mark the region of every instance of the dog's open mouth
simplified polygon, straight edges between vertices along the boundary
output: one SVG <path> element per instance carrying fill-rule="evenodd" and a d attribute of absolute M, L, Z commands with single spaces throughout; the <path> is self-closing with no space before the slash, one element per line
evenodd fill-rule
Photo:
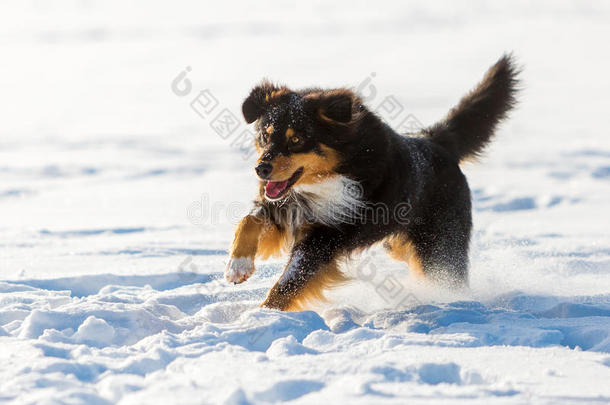
<path fill-rule="evenodd" d="M 297 169 L 289 179 L 282 181 L 268 181 L 265 185 L 265 196 L 271 200 L 277 200 L 281 198 L 299 179 L 303 173 L 303 166 L 302 168 Z"/>

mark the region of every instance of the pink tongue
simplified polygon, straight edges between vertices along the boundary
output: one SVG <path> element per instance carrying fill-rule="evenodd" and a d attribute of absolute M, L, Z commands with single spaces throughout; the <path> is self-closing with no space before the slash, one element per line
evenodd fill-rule
<path fill-rule="evenodd" d="M 287 186 L 288 182 L 288 179 L 284 181 L 275 182 L 271 181 L 267 182 L 267 183 L 265 187 L 265 192 L 268 196 L 273 198 L 274 197 L 278 196 Z"/>

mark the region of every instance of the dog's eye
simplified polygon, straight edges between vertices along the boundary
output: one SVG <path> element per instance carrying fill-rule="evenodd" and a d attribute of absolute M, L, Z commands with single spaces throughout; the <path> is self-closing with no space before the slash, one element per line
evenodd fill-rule
<path fill-rule="evenodd" d="M 291 144 L 295 145 L 299 145 L 297 144 L 301 143 L 301 138 L 297 136 L 292 136 L 290 140 Z"/>

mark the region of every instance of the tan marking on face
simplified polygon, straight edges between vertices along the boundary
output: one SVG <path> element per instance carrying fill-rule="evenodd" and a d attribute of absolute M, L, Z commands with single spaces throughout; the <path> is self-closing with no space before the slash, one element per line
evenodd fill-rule
<path fill-rule="evenodd" d="M 303 174 L 296 184 L 313 184 L 318 183 L 336 174 L 335 169 L 340 162 L 340 158 L 337 151 L 325 145 L 320 145 L 324 155 L 321 155 L 313 152 L 301 154 L 294 154 L 292 155 L 295 162 L 298 167 L 304 167 L 304 171 Z"/>
<path fill-rule="evenodd" d="M 294 129 L 290 128 L 288 128 L 285 133 L 285 136 L 288 141 L 290 141 L 290 139 L 295 133 Z"/>
<path fill-rule="evenodd" d="M 294 185 L 305 184 L 314 184 L 322 181 L 336 174 L 334 170 L 340 160 L 338 152 L 327 146 L 322 144 L 320 145 L 324 155 L 321 155 L 314 152 L 300 153 L 293 153 L 289 157 L 279 155 L 270 162 L 274 166 L 269 180 L 274 181 L 283 181 L 289 179 L 299 168 L 303 167 L 303 173 L 299 180 Z"/>
<path fill-rule="evenodd" d="M 276 156 L 271 162 L 273 169 L 269 180 L 274 181 L 281 181 L 286 180 L 301 166 L 294 166 L 291 158 L 283 156 Z"/>
<path fill-rule="evenodd" d="M 274 131 L 274 127 L 272 124 L 270 125 L 265 128 L 265 132 L 269 135 L 272 135 Z"/>
<path fill-rule="evenodd" d="M 314 184 L 320 182 L 336 174 L 334 170 L 340 160 L 338 153 L 333 149 L 324 145 L 320 145 L 324 155 L 321 155 L 314 152 L 300 153 L 295 153 L 288 156 L 278 156 L 270 162 L 274 167 L 269 180 L 274 181 L 283 181 L 289 179 L 299 168 L 303 167 L 303 173 L 299 180 L 294 185 L 305 184 Z"/>

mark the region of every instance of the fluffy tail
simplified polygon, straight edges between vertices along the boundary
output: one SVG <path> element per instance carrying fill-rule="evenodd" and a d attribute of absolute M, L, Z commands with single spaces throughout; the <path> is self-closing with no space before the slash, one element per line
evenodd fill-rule
<path fill-rule="evenodd" d="M 436 124 L 424 132 L 434 142 L 440 145 L 453 154 L 457 161 L 478 156 L 490 141 L 497 126 L 506 116 L 515 104 L 515 96 L 517 89 L 519 71 L 516 67 L 513 56 L 509 54 L 503 56 L 490 68 L 481 82 L 468 94 L 462 98 L 458 105 L 451 110 L 445 120 Z"/>

